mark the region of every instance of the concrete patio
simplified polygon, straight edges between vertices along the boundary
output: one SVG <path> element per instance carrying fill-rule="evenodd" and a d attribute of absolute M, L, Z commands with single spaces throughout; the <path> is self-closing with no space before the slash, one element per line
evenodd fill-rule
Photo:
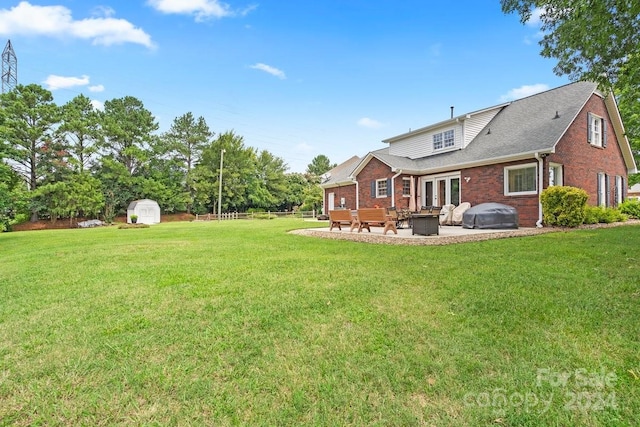
<path fill-rule="evenodd" d="M 558 229 L 550 228 L 489 229 L 469 229 L 458 226 L 439 226 L 439 235 L 413 235 L 411 227 L 398 228 L 398 235 L 390 231 L 384 236 L 382 227 L 371 227 L 371 233 L 365 230 L 359 233 L 355 230 L 350 232 L 348 226 L 342 226 L 342 231 L 335 228 L 330 231 L 329 223 L 324 227 L 296 230 L 295 234 L 300 234 L 332 239 L 360 241 L 371 243 L 401 244 L 410 245 L 441 245 L 474 241 L 539 234 L 547 232 L 558 231 Z"/>

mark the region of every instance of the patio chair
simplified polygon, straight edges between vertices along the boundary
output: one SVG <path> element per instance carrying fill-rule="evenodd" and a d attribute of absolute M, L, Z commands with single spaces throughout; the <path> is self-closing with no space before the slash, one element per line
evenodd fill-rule
<path fill-rule="evenodd" d="M 455 208 L 455 205 L 451 204 L 446 204 L 442 206 L 440 213 L 440 225 L 453 225 L 452 222 L 452 218 L 453 212 Z"/>
<path fill-rule="evenodd" d="M 400 224 L 399 215 L 397 209 L 394 207 L 390 207 L 388 208 L 388 212 L 387 214 L 390 220 L 394 221 L 397 227 L 401 229 Z"/>
<path fill-rule="evenodd" d="M 468 202 L 463 202 L 453 210 L 452 215 L 451 221 L 453 225 L 460 225 L 462 224 L 463 216 L 464 212 L 470 208 L 471 204 Z"/>

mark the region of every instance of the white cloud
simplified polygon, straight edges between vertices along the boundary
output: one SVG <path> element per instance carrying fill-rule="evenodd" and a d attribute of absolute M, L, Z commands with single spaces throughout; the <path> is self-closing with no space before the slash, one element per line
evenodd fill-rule
<path fill-rule="evenodd" d="M 95 100 L 91 100 L 91 104 L 93 107 L 95 109 L 99 111 L 104 111 L 104 103 L 101 101 Z"/>
<path fill-rule="evenodd" d="M 549 86 L 545 84 L 535 84 L 533 85 L 524 85 L 518 88 L 511 89 L 505 94 L 500 97 L 500 102 L 505 102 L 530 96 L 544 91 L 549 90 Z"/>
<path fill-rule="evenodd" d="M 108 6 L 99 5 L 101 6 L 96 6 L 93 10 L 93 11 L 92 15 L 96 17 L 110 17 L 115 15 L 115 10 Z"/>
<path fill-rule="evenodd" d="M 89 84 L 89 76 L 84 75 L 80 77 L 68 77 L 53 75 L 49 75 L 43 83 L 47 85 L 47 89 L 52 91 L 59 89 L 65 89 L 78 86 L 85 86 Z"/>
<path fill-rule="evenodd" d="M 100 85 L 93 85 L 88 87 L 89 91 L 92 92 L 102 92 L 106 89 L 105 88 L 103 85 L 99 84 Z"/>
<path fill-rule="evenodd" d="M 95 44 L 108 46 L 115 44 L 131 43 L 140 44 L 149 48 L 154 47 L 151 37 L 141 29 L 136 27 L 128 21 L 109 17 L 114 12 L 110 9 L 100 9 L 101 17 L 97 17 L 79 20 L 74 20 L 70 10 L 63 6 L 42 6 L 32 5 L 28 2 L 23 1 L 11 9 L 0 9 L 0 35 L 17 35 L 59 37 L 72 37 L 90 40 Z"/>
<path fill-rule="evenodd" d="M 529 19 L 528 21 L 527 19 L 526 25 L 537 27 L 540 26 L 541 22 L 541 17 L 544 12 L 541 8 L 534 8 Z"/>
<path fill-rule="evenodd" d="M 283 71 L 271 66 L 261 63 L 257 63 L 257 64 L 250 66 L 250 68 L 260 70 L 277 77 L 281 79 L 286 79 L 286 75 Z"/>
<path fill-rule="evenodd" d="M 194 15 L 197 22 L 212 18 L 221 18 L 238 15 L 245 16 L 258 6 L 252 5 L 244 9 L 236 11 L 232 10 L 228 4 L 218 0 L 148 0 L 147 4 L 159 11 L 166 14 L 171 14 Z"/>
<path fill-rule="evenodd" d="M 357 121 L 357 124 L 362 127 L 373 129 L 379 129 L 383 127 L 383 123 L 377 121 L 369 118 L 367 117 L 363 117 Z"/>

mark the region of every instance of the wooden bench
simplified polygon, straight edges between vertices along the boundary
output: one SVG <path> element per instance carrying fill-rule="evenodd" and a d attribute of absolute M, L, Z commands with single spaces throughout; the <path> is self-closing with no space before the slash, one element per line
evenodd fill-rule
<path fill-rule="evenodd" d="M 341 231 L 341 225 L 349 225 L 352 232 L 355 227 L 354 220 L 351 211 L 346 209 L 342 209 L 338 210 L 330 210 L 329 212 L 330 228 L 330 232 L 335 226 Z"/>
<path fill-rule="evenodd" d="M 370 232 L 370 226 L 375 226 L 384 227 L 384 234 L 391 229 L 397 235 L 397 230 L 395 222 L 392 218 L 387 215 L 384 208 L 365 208 L 361 209 L 358 209 L 355 221 L 352 227 L 358 227 L 358 232 L 361 232 L 364 227 Z"/>

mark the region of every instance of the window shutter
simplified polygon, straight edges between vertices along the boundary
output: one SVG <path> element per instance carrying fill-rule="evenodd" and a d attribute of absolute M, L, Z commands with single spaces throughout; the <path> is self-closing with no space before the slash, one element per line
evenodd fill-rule
<path fill-rule="evenodd" d="M 606 196 L 605 203 L 605 207 L 609 207 L 611 198 L 610 195 L 610 176 L 607 174 L 605 174 L 605 198 Z"/>
<path fill-rule="evenodd" d="M 602 121 L 602 146 L 604 149 L 607 145 L 607 124 L 605 120 L 603 118 Z"/>
<path fill-rule="evenodd" d="M 590 143 L 591 143 L 591 129 L 592 117 L 591 113 L 587 113 L 587 142 Z"/>
<path fill-rule="evenodd" d="M 389 195 L 393 194 L 394 189 L 391 186 L 391 178 L 387 178 L 387 196 L 391 196 Z"/>
<path fill-rule="evenodd" d="M 374 179 L 371 183 L 371 196 L 372 198 L 376 198 L 376 182 Z"/>
<path fill-rule="evenodd" d="M 614 206 L 617 206 L 618 204 L 619 197 L 619 193 L 621 190 L 618 185 L 620 182 L 619 178 L 621 178 L 617 176 L 613 179 L 615 179 L 614 194 Z"/>
<path fill-rule="evenodd" d="M 603 201 L 602 200 L 602 190 L 601 185 L 602 187 L 601 173 L 598 173 L 597 176 L 597 206 L 601 206 Z"/>
<path fill-rule="evenodd" d="M 623 177 L 621 177 L 621 188 L 622 196 L 621 200 L 624 202 L 626 199 L 627 194 L 626 193 L 627 185 L 626 187 L 625 178 Z"/>

